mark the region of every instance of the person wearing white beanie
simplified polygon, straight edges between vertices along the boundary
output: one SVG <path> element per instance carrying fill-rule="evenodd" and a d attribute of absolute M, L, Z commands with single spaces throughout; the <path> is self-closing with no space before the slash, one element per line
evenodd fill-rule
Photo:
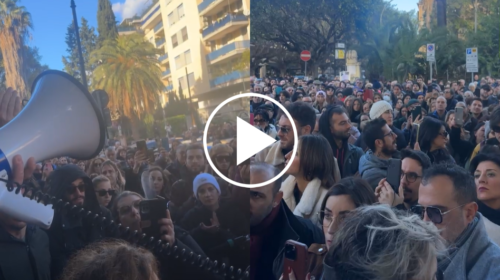
<path fill-rule="evenodd" d="M 393 109 L 390 103 L 382 99 L 381 101 L 374 103 L 371 108 L 369 114 L 371 120 L 378 119 L 376 118 L 381 118 L 385 120 L 387 124 L 391 129 L 397 136 L 397 149 L 402 150 L 408 146 L 405 135 L 401 130 L 393 126 L 394 118 L 393 113 Z M 360 147 L 364 150 L 368 149 L 363 140 L 364 136 L 360 136 L 355 143 L 356 146 Z"/>

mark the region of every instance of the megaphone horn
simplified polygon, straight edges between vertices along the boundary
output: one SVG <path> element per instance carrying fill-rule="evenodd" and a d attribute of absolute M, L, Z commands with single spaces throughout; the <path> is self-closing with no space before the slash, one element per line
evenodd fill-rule
<path fill-rule="evenodd" d="M 26 161 L 30 156 L 39 161 L 61 156 L 68 156 L 75 159 L 83 160 L 92 158 L 98 155 L 104 146 L 105 128 L 102 116 L 93 99 L 85 87 L 74 78 L 66 73 L 49 69 L 38 76 L 32 86 L 32 97 L 23 110 L 10 122 L 0 129 L 0 178 L 5 180 L 12 179 L 11 170 L 13 157 L 18 154 Z M 49 228 L 53 218 L 53 208 L 49 205 L 44 205 L 14 192 L 9 192 L 4 182 L 0 182 L 0 212 L 8 215 L 13 218 L 45 228 Z"/>

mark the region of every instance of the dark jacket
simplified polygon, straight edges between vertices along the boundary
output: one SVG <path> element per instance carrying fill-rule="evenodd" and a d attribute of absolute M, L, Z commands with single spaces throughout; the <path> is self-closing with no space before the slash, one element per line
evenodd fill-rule
<path fill-rule="evenodd" d="M 36 227 L 28 225 L 26 229 L 25 241 L 19 240 L 15 238 L 5 231 L 0 226 L 0 280 L 51 280 L 50 266 L 51 262 L 48 237 L 44 231 Z"/>
<path fill-rule="evenodd" d="M 263 280 L 272 280 L 279 279 L 283 271 L 284 259 L 284 250 L 286 241 L 291 239 L 305 244 L 309 246 L 314 243 L 324 244 L 324 237 L 322 231 L 309 220 L 295 216 L 289 209 L 284 201 L 281 200 L 279 212 L 272 223 L 271 227 L 266 230 L 267 235 L 262 241 L 259 257 L 256 261 L 257 265 L 253 270 L 255 273 L 254 279 Z"/>
<path fill-rule="evenodd" d="M 53 222 L 50 228 L 47 232 L 50 243 L 50 252 L 52 259 L 52 265 L 51 273 L 53 279 L 57 279 L 60 275 L 70 257 L 79 250 L 93 242 L 103 239 L 107 234 L 97 223 L 93 223 L 92 219 L 86 218 L 78 218 L 64 209 L 58 208 L 55 210 Z M 75 165 L 67 165 L 54 171 L 49 178 L 48 182 L 49 186 L 49 194 L 59 199 L 64 199 L 64 195 L 68 186 L 76 180 L 82 178 L 86 185 L 84 208 L 109 220 L 112 219 L 109 210 L 99 205 L 91 180 L 84 172 Z"/>
<path fill-rule="evenodd" d="M 487 219 L 495 224 L 500 226 L 500 210 L 490 208 L 482 202 L 480 201 L 477 202 L 478 206 L 478 211 Z"/>
<path fill-rule="evenodd" d="M 408 146 L 408 142 L 404 132 L 400 129 L 397 127 L 393 125 L 394 126 L 390 126 L 391 130 L 397 135 L 396 141 L 397 145 L 397 149 L 400 151 L 404 149 Z M 355 141 L 354 145 L 361 148 L 363 152 L 368 150 L 368 148 L 364 142 L 364 139 L 363 134 Z"/>
<path fill-rule="evenodd" d="M 451 110 L 454 110 L 457 103 L 457 100 L 454 98 L 453 98 L 450 100 L 447 99 L 447 105 L 446 110 L 447 112 Z"/>
<path fill-rule="evenodd" d="M 432 164 L 443 164 L 445 163 L 454 164 L 456 163 L 454 159 L 449 153 L 446 149 L 440 149 L 430 152 L 425 152 L 429 157 L 431 161 Z"/>
<path fill-rule="evenodd" d="M 443 114 L 444 115 L 440 117 L 438 113 L 437 114 L 437 110 L 433 112 L 429 115 L 429 116 L 437 119 L 443 121 L 445 121 L 446 115 L 448 111 L 444 111 L 446 112 Z"/>
<path fill-rule="evenodd" d="M 450 141 L 449 143 L 451 147 L 450 152 L 453 156 L 457 164 L 464 166 L 467 161 L 471 156 L 474 149 L 476 145 L 475 145 L 469 141 L 467 141 L 460 139 L 461 130 L 460 128 L 452 127 L 450 131 L 450 138 L 449 136 Z"/>

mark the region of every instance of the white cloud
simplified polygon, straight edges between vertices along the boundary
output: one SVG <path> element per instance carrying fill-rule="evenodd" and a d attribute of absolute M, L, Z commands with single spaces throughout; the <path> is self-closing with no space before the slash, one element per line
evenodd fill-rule
<path fill-rule="evenodd" d="M 152 0 L 125 0 L 125 2 L 123 3 L 113 3 L 112 8 L 114 13 L 119 16 L 123 19 L 130 18 L 136 15 L 140 15 L 143 11 L 148 6 L 150 5 Z"/>

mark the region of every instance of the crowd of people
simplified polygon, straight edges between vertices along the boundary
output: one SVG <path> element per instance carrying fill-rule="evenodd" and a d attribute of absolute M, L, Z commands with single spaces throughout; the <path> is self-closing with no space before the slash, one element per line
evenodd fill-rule
<path fill-rule="evenodd" d="M 238 276 L 243 277 L 249 264 L 249 217 L 248 213 L 249 193 L 243 189 L 235 188 L 215 176 L 207 161 L 202 145 L 194 137 L 183 142 L 171 139 L 168 152 L 159 142 L 157 152 L 140 150 L 136 145 L 124 145 L 115 139 L 111 139 L 101 154 L 91 160 L 77 160 L 67 157 L 60 157 L 39 162 L 18 156 L 13 159 L 13 176 L 17 183 L 31 186 L 62 201 L 92 212 L 92 215 L 77 215 L 67 208 L 54 206 L 54 218 L 49 229 L 45 230 L 15 219 L 0 210 L 0 280 L 17 279 L 29 280 L 112 279 L 224 279 Z M 146 233 L 140 205 L 143 200 L 160 200 L 164 202 L 166 211 L 157 222 L 158 226 L 146 232 L 154 238 L 161 239 L 165 246 L 165 250 L 153 250 L 138 241 L 137 236 Z M 235 139 L 227 144 L 220 143 L 213 145 L 210 151 L 211 160 L 227 175 L 235 173 Z M 8 108 L 8 114 L 0 114 L 2 126 L 15 116 L 21 108 L 10 108 L 17 101 L 15 92 L 11 89 L 0 93 L 0 108 Z M 92 219 L 96 214 L 127 229 L 125 234 Z M 216 265 L 200 266 L 208 260 Z"/>
<path fill-rule="evenodd" d="M 269 96 L 284 106 L 293 119 L 288 118 L 273 102 L 255 96 L 251 101 L 254 125 L 278 141 L 255 155 L 250 169 L 252 183 L 262 183 L 275 176 L 288 164 L 287 174 L 273 184 L 250 190 L 251 279 L 281 279 L 285 273 L 289 279 L 297 279 L 291 267 L 284 267 L 284 250 L 286 241 L 291 239 L 308 245 L 308 279 L 384 279 L 426 280 L 441 279 L 500 279 L 500 105 L 500 79 L 476 76 L 475 81 L 467 85 L 464 80 L 446 83 L 430 80 L 426 83 L 419 77 L 399 83 L 395 81 L 366 81 L 359 78 L 353 82 L 324 77 L 309 81 L 295 77 L 252 79 L 252 92 Z M 297 129 L 298 143 L 293 138 L 292 121 Z M 293 145 L 299 146 L 292 162 Z"/>

